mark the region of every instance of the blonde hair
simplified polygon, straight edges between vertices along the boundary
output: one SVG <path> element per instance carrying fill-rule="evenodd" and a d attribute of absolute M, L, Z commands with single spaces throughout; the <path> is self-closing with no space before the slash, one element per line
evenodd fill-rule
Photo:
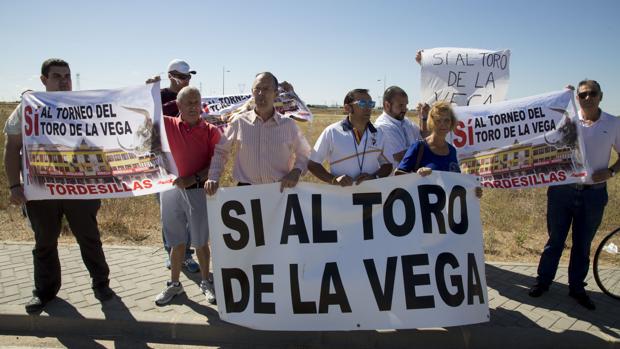
<path fill-rule="evenodd" d="M 432 107 L 429 112 L 429 117 L 427 123 L 428 129 L 432 132 L 435 127 L 434 121 L 435 117 L 437 117 L 441 115 L 446 114 L 450 117 L 451 121 L 450 126 L 450 130 L 454 132 L 454 130 L 458 121 L 453 111 L 449 102 L 445 101 L 439 101 L 434 103 Z"/>

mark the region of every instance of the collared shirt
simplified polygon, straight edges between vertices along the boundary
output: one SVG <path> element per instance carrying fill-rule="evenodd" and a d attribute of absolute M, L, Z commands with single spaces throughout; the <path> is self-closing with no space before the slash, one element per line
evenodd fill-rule
<path fill-rule="evenodd" d="M 294 168 L 299 168 L 304 174 L 307 169 L 307 163 L 310 150 L 310 146 L 293 119 L 287 118 L 276 112 L 265 122 L 252 110 L 247 112 L 240 114 L 229 123 L 220 142 L 215 148 L 215 154 L 211 164 L 208 178 L 212 180 L 219 180 L 227 160 L 234 148 L 237 152 L 233 170 L 233 179 L 238 182 L 254 184 L 265 184 L 277 182 Z"/>
<path fill-rule="evenodd" d="M 330 167 L 330 173 L 335 176 L 346 175 L 355 178 L 363 172 L 368 174 L 372 174 L 378 171 L 381 166 L 390 162 L 384 154 L 384 136 L 381 130 L 376 128 L 370 122 L 365 130 L 359 143 L 356 142 L 354 134 L 353 127 L 347 118 L 336 123 L 329 125 L 320 135 L 315 144 L 310 160 L 320 164 L 327 160 Z"/>
<path fill-rule="evenodd" d="M 583 154 L 590 168 L 592 173 L 596 171 L 608 168 L 611 154 L 611 149 L 614 148 L 616 152 L 620 153 L 620 118 L 611 115 L 602 111 L 601 112 L 600 118 L 595 122 L 588 126 L 580 122 L 581 127 L 580 132 L 584 143 L 585 149 Z M 585 183 L 588 184 L 594 184 L 589 176 Z M 583 122 L 583 117 L 579 111 L 579 119 Z"/>
<path fill-rule="evenodd" d="M 178 93 L 173 91 L 169 88 L 165 88 L 160 90 L 161 99 L 162 107 L 162 114 L 170 116 L 179 116 L 179 110 L 177 105 L 176 100 Z"/>
<path fill-rule="evenodd" d="M 220 132 L 215 126 L 208 124 L 205 120 L 200 120 L 198 124 L 192 127 L 180 118 L 165 116 L 164 121 L 168 142 L 179 173 L 177 174 L 182 177 L 194 175 L 209 165 L 213 156 L 215 145 L 220 141 Z"/>
<path fill-rule="evenodd" d="M 400 152 L 408 150 L 411 145 L 422 138 L 419 127 L 406 117 L 404 117 L 402 121 L 390 116 L 384 112 L 376 120 L 374 125 L 377 129 L 381 129 L 384 134 L 385 140 L 385 154 L 392 163 L 394 168 L 398 168 L 399 162 L 394 159 L 393 155 Z"/>

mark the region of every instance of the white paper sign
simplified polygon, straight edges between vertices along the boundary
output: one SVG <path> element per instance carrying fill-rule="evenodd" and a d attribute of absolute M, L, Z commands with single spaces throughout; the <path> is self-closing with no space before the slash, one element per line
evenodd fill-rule
<path fill-rule="evenodd" d="M 422 100 L 430 105 L 439 100 L 445 100 L 460 106 L 471 105 L 489 104 L 504 100 L 507 93 L 509 77 L 510 50 L 495 51 L 467 48 L 435 48 L 423 50 L 421 65 L 421 88 Z"/>

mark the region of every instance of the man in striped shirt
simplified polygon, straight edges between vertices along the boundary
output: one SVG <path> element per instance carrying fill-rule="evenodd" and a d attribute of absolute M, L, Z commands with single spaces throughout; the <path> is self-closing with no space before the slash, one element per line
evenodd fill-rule
<path fill-rule="evenodd" d="M 239 115 L 228 125 L 219 143 L 215 148 L 215 152 L 204 188 L 208 195 L 214 195 L 218 189 L 220 177 L 231 153 L 236 147 L 236 157 L 233 170 L 233 179 L 240 185 L 263 184 L 281 182 L 280 191 L 296 185 L 302 173 L 306 170 L 310 147 L 306 139 L 300 131 L 293 119 L 285 118 L 274 109 L 274 102 L 277 95 L 278 80 L 271 72 L 265 72 L 257 75 L 252 87 L 252 92 L 255 104 L 255 108 Z"/>

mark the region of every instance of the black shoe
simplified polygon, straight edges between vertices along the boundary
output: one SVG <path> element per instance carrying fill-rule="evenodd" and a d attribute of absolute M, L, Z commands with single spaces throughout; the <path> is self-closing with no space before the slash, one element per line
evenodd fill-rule
<path fill-rule="evenodd" d="M 542 285 L 538 283 L 533 286 L 530 289 L 528 293 L 530 297 L 538 298 L 539 297 L 549 290 L 549 287 L 547 286 Z"/>
<path fill-rule="evenodd" d="M 107 285 L 105 284 L 104 284 L 94 287 L 93 286 L 94 297 L 100 301 L 107 301 L 113 298 L 115 294 L 113 290 Z"/>
<path fill-rule="evenodd" d="M 596 308 L 595 304 L 593 302 L 584 290 L 584 292 L 577 292 L 569 291 L 569 296 L 575 299 L 576 299 L 577 303 L 589 310 L 595 310 Z"/>
<path fill-rule="evenodd" d="M 26 303 L 25 308 L 26 312 L 30 314 L 37 313 L 41 313 L 48 301 L 44 300 L 37 296 L 34 296 Z"/>

